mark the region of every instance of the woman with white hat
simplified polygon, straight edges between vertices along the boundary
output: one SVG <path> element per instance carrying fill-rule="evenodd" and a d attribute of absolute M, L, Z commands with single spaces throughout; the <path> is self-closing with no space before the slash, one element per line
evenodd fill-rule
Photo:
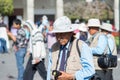
<path fill-rule="evenodd" d="M 110 78 L 108 79 L 109 78 L 105 78 L 109 76 L 106 76 L 107 71 L 106 71 L 102 68 L 98 66 L 98 62 L 97 61 L 100 56 L 101 55 L 105 53 L 106 51 L 107 46 L 108 48 L 107 43 L 107 39 L 106 35 L 102 33 L 99 31 L 101 27 L 101 25 L 99 19 L 96 19 L 92 18 L 94 19 L 89 19 L 88 22 L 88 26 L 89 30 L 88 30 L 91 35 L 91 38 L 87 40 L 91 43 L 89 45 L 91 49 L 93 56 L 94 60 L 94 64 L 96 73 L 92 78 L 91 80 L 97 80 L 95 79 L 104 80 L 111 80 Z"/>
<path fill-rule="evenodd" d="M 108 23 L 102 23 L 101 27 L 99 28 L 101 28 L 101 32 L 105 34 L 107 37 L 108 45 L 109 49 L 108 48 L 108 53 L 111 54 L 112 51 L 112 55 L 117 55 L 117 52 L 116 45 L 114 37 L 111 33 L 113 32 L 112 27 L 112 25 Z M 112 69 L 114 68 L 109 68 L 111 69 L 106 69 L 105 79 L 108 80 L 113 80 Z M 110 49 L 110 52 L 109 50 Z"/>
<path fill-rule="evenodd" d="M 57 42 L 53 44 L 52 49 L 52 51 L 48 53 L 51 54 L 49 61 L 48 68 L 47 76 L 47 80 L 55 79 L 56 80 L 89 80 L 89 79 L 94 73 L 94 68 L 92 55 L 90 50 L 88 46 L 83 41 L 79 40 L 73 38 L 73 31 L 76 29 L 73 29 L 73 24 L 71 24 L 71 20 L 67 17 L 65 16 L 63 16 L 61 17 L 56 20 L 55 20 L 52 32 L 55 33 L 57 41 Z M 52 70 L 53 72 L 53 77 L 52 74 Z"/>

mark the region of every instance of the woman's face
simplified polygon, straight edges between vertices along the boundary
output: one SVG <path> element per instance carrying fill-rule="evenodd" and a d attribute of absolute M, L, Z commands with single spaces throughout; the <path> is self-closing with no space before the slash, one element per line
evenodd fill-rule
<path fill-rule="evenodd" d="M 67 43 L 70 39 L 73 34 L 72 32 L 68 32 L 64 33 L 56 33 L 56 38 L 61 45 L 63 45 L 67 44 Z"/>

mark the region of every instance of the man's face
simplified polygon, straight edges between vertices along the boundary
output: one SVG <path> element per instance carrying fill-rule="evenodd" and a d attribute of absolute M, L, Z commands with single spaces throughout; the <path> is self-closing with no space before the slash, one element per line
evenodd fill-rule
<path fill-rule="evenodd" d="M 93 35 L 100 30 L 99 29 L 98 27 L 89 27 L 89 32 L 92 36 Z"/>
<path fill-rule="evenodd" d="M 67 44 L 67 43 L 70 39 L 73 34 L 72 32 L 69 32 L 65 33 L 56 33 L 56 38 L 61 45 L 63 45 Z"/>
<path fill-rule="evenodd" d="M 20 25 L 13 22 L 13 26 L 14 28 L 19 29 L 20 27 Z"/>

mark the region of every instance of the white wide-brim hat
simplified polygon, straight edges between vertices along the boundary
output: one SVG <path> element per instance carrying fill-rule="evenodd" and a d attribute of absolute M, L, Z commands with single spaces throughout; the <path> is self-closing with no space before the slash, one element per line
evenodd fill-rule
<path fill-rule="evenodd" d="M 100 20 L 98 19 L 89 19 L 88 22 L 87 26 L 90 27 L 100 27 L 101 25 L 100 24 Z"/>
<path fill-rule="evenodd" d="M 73 27 L 75 25 L 73 24 L 72 24 L 70 19 L 66 16 L 63 16 L 55 20 L 54 24 L 53 25 L 53 30 L 50 32 L 55 33 L 59 33 L 72 32 L 77 28 Z"/>
<path fill-rule="evenodd" d="M 101 27 L 99 28 L 112 32 L 113 30 L 112 29 L 112 25 L 108 23 L 102 23 Z"/>
<path fill-rule="evenodd" d="M 82 24 L 74 24 L 71 26 L 75 29 L 79 30 L 80 31 L 87 32 L 88 30 L 87 25 L 86 27 L 85 23 L 80 23 Z"/>
<path fill-rule="evenodd" d="M 88 30 L 88 28 L 85 23 L 81 23 L 81 25 L 80 23 L 78 28 L 80 31 L 87 32 Z"/>

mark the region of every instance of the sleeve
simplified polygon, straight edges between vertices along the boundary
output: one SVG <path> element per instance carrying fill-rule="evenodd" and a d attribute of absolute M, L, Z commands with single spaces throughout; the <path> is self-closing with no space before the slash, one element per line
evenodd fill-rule
<path fill-rule="evenodd" d="M 108 46 L 109 44 L 108 48 L 109 47 L 111 51 L 112 52 L 115 46 L 115 44 L 112 38 L 108 38 Z"/>
<path fill-rule="evenodd" d="M 48 56 L 48 60 L 47 73 L 47 80 L 50 80 L 51 78 L 51 70 L 50 72 L 52 63 L 52 59 L 51 55 L 52 57 L 52 52 L 50 50 Z"/>
<path fill-rule="evenodd" d="M 98 39 L 98 43 L 96 47 L 93 47 L 91 48 L 92 54 L 99 54 L 99 55 L 103 54 L 104 51 L 107 46 L 107 37 L 104 35 L 100 35 Z"/>
<path fill-rule="evenodd" d="M 93 57 L 89 47 L 88 48 L 87 44 L 83 43 L 85 44 L 82 45 L 81 56 L 80 60 L 82 65 L 82 69 L 76 72 L 75 75 L 76 80 L 88 80 L 95 72 L 93 61 Z"/>
<path fill-rule="evenodd" d="M 32 53 L 32 48 L 31 37 L 28 43 L 27 49 L 27 53 L 28 52 Z"/>

